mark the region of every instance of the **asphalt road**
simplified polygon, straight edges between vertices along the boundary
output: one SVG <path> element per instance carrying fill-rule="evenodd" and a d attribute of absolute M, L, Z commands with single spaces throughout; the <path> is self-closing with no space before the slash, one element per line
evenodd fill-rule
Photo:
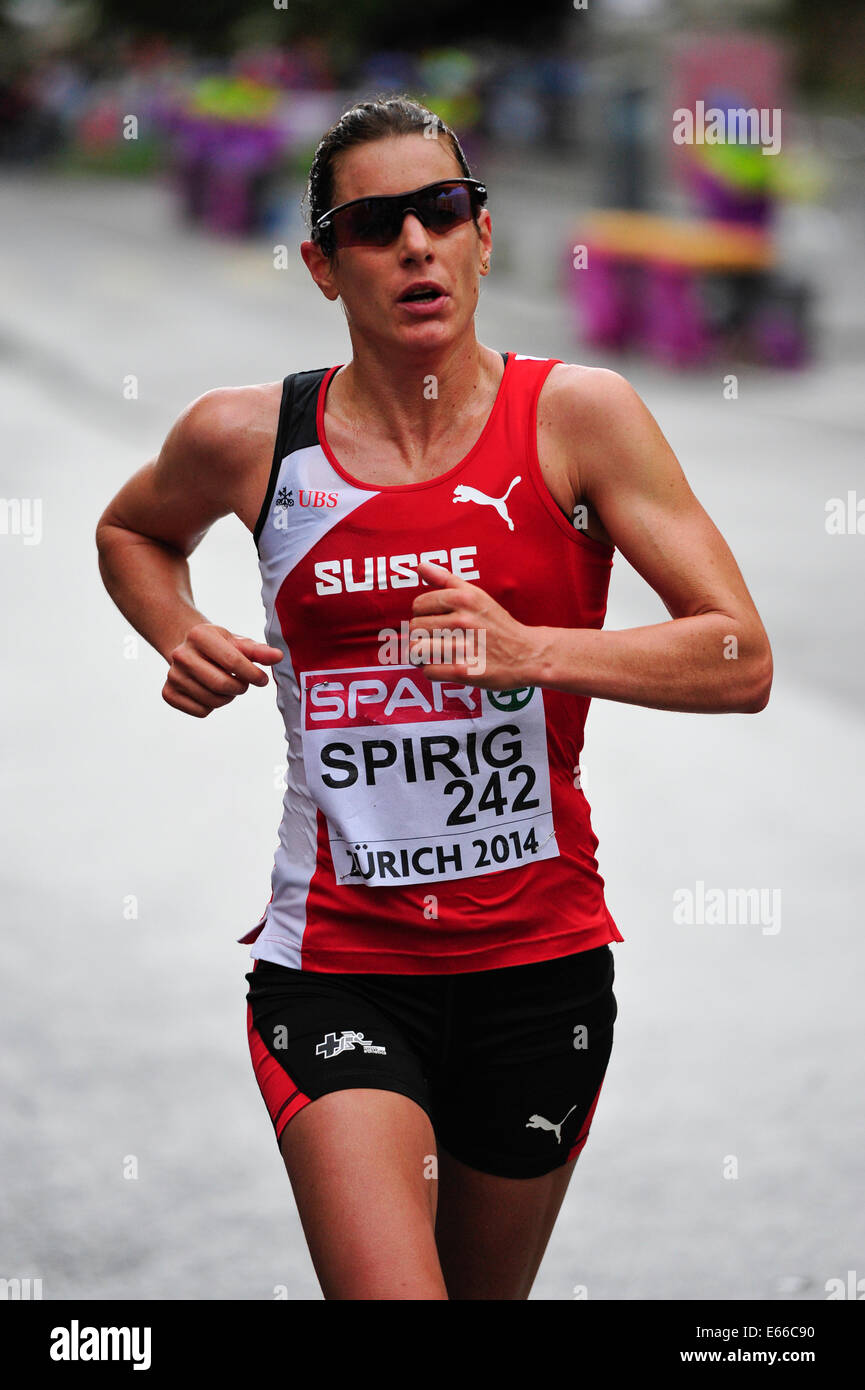
<path fill-rule="evenodd" d="M 0 495 L 41 502 L 41 533 L 1 535 L 4 753 L 3 956 L 0 1062 L 5 1123 L 0 1134 L 0 1277 L 42 1278 L 44 1298 L 219 1299 L 321 1298 L 287 1181 L 250 1065 L 245 1034 L 246 949 L 235 942 L 267 902 L 281 802 L 282 729 L 272 690 L 255 690 L 203 722 L 183 717 L 160 700 L 165 664 L 129 627 L 101 586 L 92 534 L 98 514 L 122 482 L 155 452 L 180 408 L 210 386 L 277 379 L 289 371 L 348 359 L 343 315 L 321 298 L 300 262 L 276 272 L 267 240 L 238 247 L 179 227 L 168 187 L 2 172 L 0 183 L 5 285 L 0 300 Z M 633 360 L 601 360 L 580 350 L 555 271 L 579 198 L 580 181 L 538 166 L 532 187 L 504 166 L 496 171 L 494 273 L 483 289 L 477 335 L 492 347 L 616 367 L 640 390 L 736 556 L 774 645 L 775 683 L 770 706 L 757 716 L 694 717 L 595 700 L 589 717 L 583 770 L 610 907 L 626 940 L 616 950 L 619 1021 L 604 1096 L 531 1297 L 562 1301 L 584 1286 L 590 1299 L 825 1299 L 826 1280 L 865 1270 L 862 1188 L 862 818 L 855 776 L 864 765 L 862 603 L 865 537 L 826 534 L 826 500 L 863 487 L 865 297 L 854 276 L 860 227 L 812 208 L 789 219 L 789 250 L 821 285 L 821 354 L 807 372 L 785 374 L 726 364 L 682 378 Z M 255 547 L 233 517 L 215 526 L 191 561 L 196 602 L 212 620 L 257 636 L 263 627 Z M 772 922 L 682 926 L 673 921 L 673 893 L 700 883 L 725 890 L 759 888 L 776 907 Z M 607 627 L 626 628 L 669 616 L 621 555 L 615 558 Z M 723 399 L 725 371 L 739 373 L 739 399 Z"/>

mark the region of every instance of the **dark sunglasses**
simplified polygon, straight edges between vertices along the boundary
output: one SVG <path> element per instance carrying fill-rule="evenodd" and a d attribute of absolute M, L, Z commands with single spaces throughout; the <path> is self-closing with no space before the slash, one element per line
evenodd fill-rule
<path fill-rule="evenodd" d="M 354 246 L 385 246 L 393 242 L 400 233 L 406 212 L 412 211 L 427 229 L 439 235 L 471 220 L 487 198 L 486 185 L 474 179 L 462 178 L 432 183 L 399 195 L 364 197 L 336 206 L 316 221 L 313 228 L 313 239 L 318 240 L 325 254 L 332 254 L 333 250 Z"/>

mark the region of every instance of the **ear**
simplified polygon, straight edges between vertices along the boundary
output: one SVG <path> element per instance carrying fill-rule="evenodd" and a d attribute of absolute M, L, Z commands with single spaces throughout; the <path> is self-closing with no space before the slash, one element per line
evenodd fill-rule
<path fill-rule="evenodd" d="M 304 240 L 300 247 L 301 255 L 313 279 L 327 299 L 333 301 L 339 298 L 339 291 L 335 284 L 334 266 L 321 250 L 320 246 L 311 240 Z"/>
<path fill-rule="evenodd" d="M 486 263 L 486 269 L 481 273 L 487 273 L 492 249 L 492 239 L 491 218 L 487 208 L 483 208 L 479 211 L 477 228 L 481 252 L 481 263 Z"/>

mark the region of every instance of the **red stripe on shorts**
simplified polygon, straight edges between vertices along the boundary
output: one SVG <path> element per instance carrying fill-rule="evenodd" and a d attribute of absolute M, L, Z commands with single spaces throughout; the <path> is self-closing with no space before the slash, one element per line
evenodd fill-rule
<path fill-rule="evenodd" d="M 567 1162 L 579 1154 L 586 1143 L 594 1113 L 603 1084 L 605 1076 L 601 1081 L 591 1106 L 574 1144 L 569 1152 Z"/>
<path fill-rule="evenodd" d="M 272 1055 L 259 1032 L 254 1026 L 251 1005 L 247 1004 L 247 1030 L 253 1067 L 259 1087 L 275 1129 L 277 1142 L 288 1122 L 311 1098 L 302 1093 L 279 1062 Z"/>

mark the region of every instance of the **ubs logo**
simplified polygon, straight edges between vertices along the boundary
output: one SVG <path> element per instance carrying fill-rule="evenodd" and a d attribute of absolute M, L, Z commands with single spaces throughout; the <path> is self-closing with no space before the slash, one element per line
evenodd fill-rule
<path fill-rule="evenodd" d="M 298 499 L 300 507 L 333 507 L 337 505 L 339 495 L 335 492 L 324 493 L 324 491 L 307 489 L 298 489 Z M 276 498 L 275 507 L 282 509 L 293 507 L 295 503 L 293 490 L 282 487 Z"/>

